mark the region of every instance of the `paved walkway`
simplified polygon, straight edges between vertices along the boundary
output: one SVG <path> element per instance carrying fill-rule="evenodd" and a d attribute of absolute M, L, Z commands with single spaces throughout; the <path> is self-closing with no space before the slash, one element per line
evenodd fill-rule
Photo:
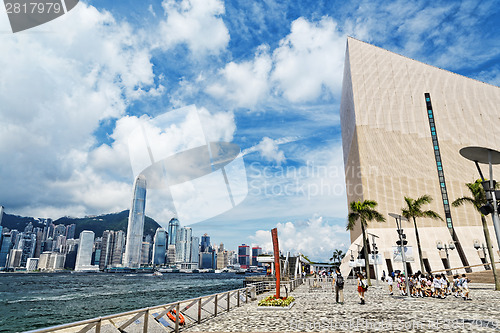
<path fill-rule="evenodd" d="M 450 296 L 445 299 L 421 298 L 406 300 L 400 297 L 390 296 L 384 283 L 383 288 L 370 287 L 367 293 L 365 305 L 360 305 L 353 281 L 347 281 L 345 287 L 345 304 L 335 304 L 335 297 L 331 290 L 310 291 L 308 286 L 302 285 L 291 294 L 296 298 L 296 305 L 288 311 L 265 311 L 257 310 L 257 302 L 266 296 L 258 294 L 258 300 L 245 305 L 194 326 L 184 329 L 183 332 L 273 332 L 277 331 L 286 332 L 302 331 L 343 332 L 359 331 L 364 332 L 425 332 L 434 331 L 457 332 L 500 332 L 500 291 L 494 292 L 492 284 L 471 284 L 471 302 Z"/>

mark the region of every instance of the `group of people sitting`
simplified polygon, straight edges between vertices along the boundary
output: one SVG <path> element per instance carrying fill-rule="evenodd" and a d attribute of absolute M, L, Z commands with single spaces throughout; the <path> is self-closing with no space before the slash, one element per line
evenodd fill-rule
<path fill-rule="evenodd" d="M 458 274 L 454 276 L 452 281 L 444 274 L 424 274 L 419 271 L 419 272 L 409 276 L 408 282 L 409 292 L 411 297 L 424 297 L 445 298 L 452 294 L 456 297 L 461 297 L 465 300 L 472 300 L 469 296 L 469 280 L 464 273 L 460 278 Z M 406 285 L 406 278 L 403 273 L 397 273 L 391 272 L 386 278 L 390 295 L 393 295 L 394 284 L 398 290 L 399 288 L 400 295 L 407 296 Z"/>

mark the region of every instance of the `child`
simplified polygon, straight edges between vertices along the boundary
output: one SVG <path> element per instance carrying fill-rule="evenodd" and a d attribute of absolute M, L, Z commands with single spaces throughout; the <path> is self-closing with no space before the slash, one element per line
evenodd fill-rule
<path fill-rule="evenodd" d="M 439 297 L 441 292 L 441 283 L 439 278 L 437 274 L 433 279 L 433 286 L 434 290 L 433 297 Z"/>
<path fill-rule="evenodd" d="M 446 298 L 446 293 L 445 295 L 447 288 L 447 281 L 445 277 L 445 273 L 441 274 L 439 281 L 440 281 L 440 298 Z"/>
<path fill-rule="evenodd" d="M 466 300 L 471 300 L 473 299 L 469 298 L 469 289 L 468 285 L 470 281 L 466 276 L 465 274 L 462 275 L 463 279 L 462 283 L 463 299 Z"/>
<path fill-rule="evenodd" d="M 386 280 L 389 290 L 389 295 L 393 295 L 393 280 L 392 276 L 393 274 L 391 271 L 386 278 Z"/>
<path fill-rule="evenodd" d="M 460 297 L 458 296 L 459 290 L 459 286 L 458 288 L 459 281 L 459 277 L 458 275 L 454 275 L 453 280 L 453 290 L 455 294 L 453 295 L 456 297 Z"/>

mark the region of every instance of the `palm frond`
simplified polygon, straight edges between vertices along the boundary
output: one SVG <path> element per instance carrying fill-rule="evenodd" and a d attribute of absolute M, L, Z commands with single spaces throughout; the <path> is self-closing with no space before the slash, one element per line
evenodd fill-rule
<path fill-rule="evenodd" d="M 353 229 L 359 217 L 359 214 L 357 213 L 352 212 L 348 214 L 348 222 L 346 226 L 346 231 L 353 230 Z"/>
<path fill-rule="evenodd" d="M 436 212 L 431 210 L 427 210 L 427 211 L 422 212 L 423 217 L 425 217 L 435 219 L 440 219 L 438 220 L 444 221 L 442 217 Z"/>
<path fill-rule="evenodd" d="M 475 200 L 469 197 L 461 197 L 463 198 L 459 198 L 452 202 L 452 206 L 454 207 L 458 207 L 466 203 L 471 203 L 469 204 L 475 205 Z"/>

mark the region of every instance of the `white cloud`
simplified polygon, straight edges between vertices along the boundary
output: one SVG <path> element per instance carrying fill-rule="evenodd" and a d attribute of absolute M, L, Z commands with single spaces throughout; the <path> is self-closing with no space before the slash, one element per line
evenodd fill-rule
<path fill-rule="evenodd" d="M 171 48 L 180 43 L 185 43 L 195 56 L 201 54 L 216 54 L 225 49 L 229 41 L 229 33 L 221 17 L 225 12 L 223 1 L 216 0 L 164 0 L 162 3 L 167 18 L 160 23 L 160 46 L 164 48 Z"/>
<path fill-rule="evenodd" d="M 235 106 L 253 109 L 268 102 L 271 96 L 284 96 L 288 101 L 300 103 L 316 100 L 318 98 L 327 99 L 332 95 L 339 96 L 341 87 L 345 48 L 345 35 L 339 32 L 336 24 L 331 18 L 325 17 L 318 22 L 310 22 L 302 17 L 292 22 L 290 34 L 281 40 L 278 47 L 269 55 L 269 46 L 264 44 L 259 46 L 253 58 L 239 63 L 231 62 L 220 71 L 218 77 L 205 90 L 214 97 L 225 99 Z"/>
<path fill-rule="evenodd" d="M 269 46 L 263 45 L 258 48 L 254 59 L 240 63 L 230 62 L 220 71 L 221 81 L 208 86 L 207 92 L 217 98 L 225 98 L 237 106 L 251 108 L 264 100 L 267 96 L 270 85 L 269 82 L 269 76 L 272 66 L 271 58 L 268 52 Z"/>
<path fill-rule="evenodd" d="M 91 164 L 92 168 L 102 173 L 111 172 L 122 177 L 132 183 L 133 177 L 151 165 L 143 139 L 142 128 L 147 135 L 148 143 L 156 162 L 182 151 L 203 145 L 207 142 L 232 141 L 236 126 L 234 120 L 234 115 L 230 112 L 219 112 L 211 114 L 206 108 L 198 108 L 192 105 L 184 108 L 167 112 L 154 118 L 129 116 L 119 119 L 111 136 L 114 141 L 111 146 L 103 144 L 91 152 Z M 171 217 L 175 211 L 172 200 L 171 193 L 167 188 L 173 184 L 163 183 L 164 179 L 159 179 L 157 183 L 148 178 L 148 194 L 147 215 L 164 221 L 166 212 Z M 186 170 L 192 170 L 199 161 L 192 155 L 184 155 L 183 163 L 168 166 L 169 179 L 172 180 L 178 177 L 187 177 Z M 192 194 L 186 193 L 190 188 L 186 188 L 181 192 L 177 189 L 176 195 L 185 199 L 185 205 L 194 199 Z M 134 140 L 134 134 L 139 134 L 141 140 Z M 129 154 L 133 154 L 133 159 Z M 192 158 L 188 161 L 184 159 Z M 221 200 L 220 205 L 224 205 Z"/>
<path fill-rule="evenodd" d="M 335 225 L 331 225 L 320 216 L 314 216 L 307 221 L 299 223 L 295 222 L 278 223 L 277 225 L 280 250 L 285 253 L 289 251 L 293 254 L 301 253 L 307 256 L 312 260 L 316 260 L 327 261 L 331 256 L 334 249 L 345 248 L 348 243 L 348 234 L 342 226 Z M 260 245 L 264 251 L 268 251 L 272 253 L 273 249 L 270 231 L 264 230 L 258 230 L 255 235 L 250 237 L 253 243 Z"/>
<path fill-rule="evenodd" d="M 293 139 L 289 138 L 283 138 L 278 140 L 274 140 L 268 137 L 264 137 L 258 144 L 250 148 L 244 150 L 243 153 L 245 155 L 254 152 L 259 152 L 263 159 L 267 161 L 273 162 L 278 166 L 282 164 L 286 159 L 283 151 L 279 150 L 279 145 L 294 141 Z"/>
<path fill-rule="evenodd" d="M 18 212 L 37 216 L 44 212 L 76 214 L 81 212 L 92 213 L 110 209 L 126 208 L 130 199 L 120 193 L 130 185 L 115 180 L 99 169 L 99 164 L 105 164 L 110 162 L 94 158 L 96 169 L 88 152 L 95 143 L 93 134 L 101 121 L 122 116 L 130 102 L 145 96 L 158 94 L 160 87 L 154 87 L 151 56 L 140 34 L 135 34 L 127 23 L 117 22 L 109 12 L 100 12 L 94 7 L 81 3 L 77 7 L 62 17 L 36 28 L 29 32 L 5 35 L 2 39 L 0 90 L 1 109 L 0 150 L 2 157 L 0 188 L 12 190 L 0 193 L 0 200 L 5 206 Z M 2 15 L 0 19 L 0 27 L 8 25 L 7 17 Z"/>
<path fill-rule="evenodd" d="M 314 100 L 320 96 L 324 86 L 329 92 L 339 95 L 341 87 L 345 49 L 345 36 L 337 31 L 337 25 L 331 18 L 325 17 L 318 22 L 309 22 L 303 18 L 299 18 L 292 23 L 291 32 L 287 37 L 280 41 L 280 46 L 273 52 L 273 59 L 276 64 L 271 78 L 279 83 L 279 87 L 287 99 L 293 102 L 300 102 Z"/>

